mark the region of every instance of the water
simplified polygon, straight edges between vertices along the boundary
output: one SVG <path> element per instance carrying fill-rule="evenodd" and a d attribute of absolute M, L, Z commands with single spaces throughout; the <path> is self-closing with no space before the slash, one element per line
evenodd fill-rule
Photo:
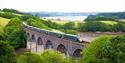
<path fill-rule="evenodd" d="M 86 16 L 55 16 L 53 17 L 45 17 L 43 18 L 53 19 L 64 20 L 68 20 L 73 21 L 80 20 L 80 21 L 85 19 L 86 18 L 88 17 Z"/>

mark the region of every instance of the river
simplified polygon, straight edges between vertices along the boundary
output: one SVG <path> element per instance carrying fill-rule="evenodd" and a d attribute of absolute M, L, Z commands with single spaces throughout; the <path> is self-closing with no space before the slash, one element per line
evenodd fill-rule
<path fill-rule="evenodd" d="M 43 17 L 46 18 L 51 19 L 64 20 L 74 21 L 79 20 L 80 21 L 85 19 L 86 18 L 88 17 L 86 16 L 55 16 L 51 17 Z"/>
<path fill-rule="evenodd" d="M 84 41 L 90 42 L 96 38 L 97 37 L 105 35 L 111 36 L 124 35 L 125 33 L 121 32 L 80 32 L 79 31 L 78 36 L 80 36 L 80 40 L 81 39 Z"/>

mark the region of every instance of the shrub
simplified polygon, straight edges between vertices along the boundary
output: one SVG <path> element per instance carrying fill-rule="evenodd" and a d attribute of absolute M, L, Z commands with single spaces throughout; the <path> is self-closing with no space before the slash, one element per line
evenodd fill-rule
<path fill-rule="evenodd" d="M 8 44 L 6 43 L 8 42 L 2 41 L 0 39 L 0 63 L 17 63 L 16 56 L 14 50 L 15 49 Z"/>
<path fill-rule="evenodd" d="M 117 36 L 112 38 L 107 36 L 103 36 L 105 37 L 100 37 L 91 42 L 82 52 L 82 56 L 83 54 L 81 61 L 80 59 L 80 63 L 125 63 L 125 56 L 124 58 L 125 54 L 125 46 L 124 48 L 125 44 L 125 36 Z"/>
<path fill-rule="evenodd" d="M 21 55 L 18 60 L 18 63 L 42 63 L 42 60 L 40 55 L 33 53 L 26 53 L 22 55 Z"/>

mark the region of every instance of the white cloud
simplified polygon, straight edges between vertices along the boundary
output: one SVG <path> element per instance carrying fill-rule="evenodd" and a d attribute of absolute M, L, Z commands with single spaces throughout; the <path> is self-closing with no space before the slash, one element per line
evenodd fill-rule
<path fill-rule="evenodd" d="M 3 8 L 12 8 L 22 11 L 47 11 L 56 12 L 54 11 L 61 12 L 97 12 L 95 11 L 102 12 L 112 12 L 125 11 L 125 0 L 0 0 L 0 7 Z"/>

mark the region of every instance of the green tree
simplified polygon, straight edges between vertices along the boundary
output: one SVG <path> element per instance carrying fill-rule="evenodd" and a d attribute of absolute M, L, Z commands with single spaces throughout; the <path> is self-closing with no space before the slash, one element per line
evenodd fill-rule
<path fill-rule="evenodd" d="M 100 37 L 91 42 L 82 52 L 82 56 L 83 54 L 81 61 L 80 59 L 80 63 L 125 63 L 125 56 L 124 58 L 125 54 L 125 46 L 124 48 L 125 44 L 125 36 L 118 36 L 114 37 L 102 36 L 104 37 Z"/>
<path fill-rule="evenodd" d="M 65 57 L 60 53 L 56 51 L 50 51 L 46 50 L 43 54 L 39 55 L 34 53 L 25 53 L 25 54 L 20 56 L 18 60 L 18 63 L 74 63 L 74 61 L 70 59 Z"/>
<path fill-rule="evenodd" d="M 75 29 L 75 23 L 73 22 L 67 22 L 69 23 L 65 23 L 63 26 L 63 29 Z"/>
<path fill-rule="evenodd" d="M 3 12 L 5 13 L 0 13 L 0 17 L 2 17 L 10 19 L 16 17 L 20 17 L 9 12 Z"/>
<path fill-rule="evenodd" d="M 60 53 L 61 52 L 55 51 L 46 51 L 41 55 L 42 57 L 43 63 L 73 63 L 73 61 L 72 61 L 68 58 L 67 58 Z"/>
<path fill-rule="evenodd" d="M 21 24 L 21 22 L 19 18 L 17 17 L 13 18 L 12 18 L 5 28 L 5 30 L 4 28 L 6 35 L 7 33 L 7 38 L 6 39 L 8 40 L 9 44 L 13 46 L 15 49 L 23 47 L 27 46 L 26 45 L 26 39 L 25 32 L 22 27 Z"/>
<path fill-rule="evenodd" d="M 2 41 L 0 39 L 0 63 L 17 63 L 16 56 L 14 50 L 15 49 L 8 44 L 6 43 L 8 42 Z"/>
<path fill-rule="evenodd" d="M 7 12 L 15 13 L 22 14 L 23 14 L 23 13 L 17 10 L 13 9 L 4 8 L 2 11 Z"/>
<path fill-rule="evenodd" d="M 19 63 L 43 63 L 43 62 L 40 55 L 33 53 L 28 53 L 28 52 L 24 54 L 19 57 L 18 62 Z"/>
<path fill-rule="evenodd" d="M 114 25 L 113 28 L 114 31 L 119 32 L 120 31 L 125 32 L 125 24 L 123 23 L 118 23 Z"/>

